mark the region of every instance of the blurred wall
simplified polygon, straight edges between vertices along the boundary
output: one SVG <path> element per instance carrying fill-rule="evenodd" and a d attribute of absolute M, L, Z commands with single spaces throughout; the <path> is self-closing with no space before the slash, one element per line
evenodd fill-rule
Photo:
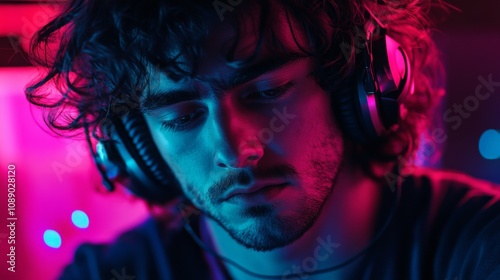
<path fill-rule="evenodd" d="M 442 155 L 442 167 L 462 171 L 477 177 L 500 183 L 500 19 L 499 15 L 500 7 L 500 2 L 493 0 L 469 1 L 447 1 L 461 10 L 461 12 L 453 12 L 438 27 L 439 31 L 435 33 L 436 41 L 443 53 L 447 74 L 447 94 L 441 118 L 445 125 L 448 138 L 444 145 L 444 151 Z M 482 151 L 495 158 L 487 159 L 481 154 L 479 146 L 482 137 L 482 141 L 486 141 L 488 150 Z M 491 130 L 497 131 L 492 135 Z M 489 86 L 485 84 L 494 84 Z"/>
<path fill-rule="evenodd" d="M 95 169 L 85 141 L 59 138 L 49 135 L 38 110 L 32 111 L 24 95 L 24 86 L 38 73 L 23 57 L 29 39 L 34 31 L 42 26 L 50 18 L 57 7 L 35 2 L 31 4 L 0 4 L 0 47 L 0 182 L 0 279 L 7 280 L 55 279 L 65 264 L 72 260 L 75 248 L 83 242 L 109 242 L 119 233 L 143 220 L 147 214 L 144 204 L 123 193 L 108 194 L 102 190 L 100 177 Z M 7 220 L 8 213 L 7 170 L 9 164 L 15 165 L 15 203 L 14 220 Z M 75 225 L 82 226 L 82 216 L 73 223 L 72 214 L 76 209 L 88 215 L 88 227 L 80 228 Z M 15 273 L 8 271 L 8 261 L 11 245 L 15 245 Z M 10 233 L 6 225 L 10 222 L 15 222 L 15 244 L 8 244 Z M 60 245 L 56 236 L 46 235 L 51 232 L 60 235 Z M 13 37 L 6 39 L 6 35 L 19 37 L 20 41 L 15 41 Z"/>

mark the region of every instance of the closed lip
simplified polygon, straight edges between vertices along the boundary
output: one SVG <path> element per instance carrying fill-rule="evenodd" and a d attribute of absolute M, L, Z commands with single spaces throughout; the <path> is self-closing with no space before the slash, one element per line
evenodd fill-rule
<path fill-rule="evenodd" d="M 239 186 L 235 188 L 231 189 L 223 195 L 223 200 L 227 200 L 234 196 L 241 194 L 251 194 L 259 191 L 263 189 L 268 187 L 279 186 L 283 186 L 287 184 L 288 184 L 288 182 L 280 179 L 281 180 L 275 179 L 277 180 L 258 180 L 253 184 L 252 185 L 243 187 Z"/>

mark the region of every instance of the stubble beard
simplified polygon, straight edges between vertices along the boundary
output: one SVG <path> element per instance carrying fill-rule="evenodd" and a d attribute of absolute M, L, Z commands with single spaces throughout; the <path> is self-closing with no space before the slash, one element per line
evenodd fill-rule
<path fill-rule="evenodd" d="M 314 189 L 314 196 L 308 196 L 298 204 L 295 204 L 292 214 L 285 217 L 275 215 L 276 208 L 274 204 L 250 207 L 244 213 L 251 219 L 251 224 L 243 228 L 234 225 L 225 217 L 219 213 L 215 207 L 210 207 L 204 211 L 207 215 L 215 221 L 235 240 L 246 248 L 264 252 L 269 251 L 289 245 L 296 241 L 302 236 L 314 225 L 333 190 L 344 155 L 344 149 L 338 134 L 335 137 L 327 138 L 317 147 L 324 151 L 325 148 L 329 149 L 326 159 L 318 159 L 311 154 L 307 156 L 309 160 L 307 169 L 302 176 L 312 176 L 307 174 L 316 174 L 310 186 L 305 186 Z M 317 150 L 316 156 L 321 151 Z M 332 160 L 327 160 L 330 155 Z"/>

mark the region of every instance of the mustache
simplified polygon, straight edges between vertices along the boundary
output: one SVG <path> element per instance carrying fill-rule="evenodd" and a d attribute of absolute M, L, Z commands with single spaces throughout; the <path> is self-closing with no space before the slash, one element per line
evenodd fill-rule
<path fill-rule="evenodd" d="M 261 170 L 256 170 L 254 172 L 247 170 L 231 171 L 225 175 L 219 180 L 210 186 L 208 190 L 208 196 L 211 201 L 215 201 L 217 200 L 234 185 L 248 185 L 252 184 L 256 177 L 258 179 L 285 178 L 287 180 L 291 177 L 298 174 L 297 170 L 291 165 L 287 164 L 283 164 Z"/>

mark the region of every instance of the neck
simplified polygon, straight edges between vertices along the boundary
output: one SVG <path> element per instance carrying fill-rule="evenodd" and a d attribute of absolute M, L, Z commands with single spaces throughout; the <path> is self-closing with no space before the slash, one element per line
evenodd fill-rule
<path fill-rule="evenodd" d="M 381 207 L 380 202 L 384 187 L 377 184 L 360 170 L 346 164 L 341 169 L 334 187 L 314 225 L 301 237 L 290 245 L 267 252 L 259 252 L 245 247 L 234 240 L 217 222 L 205 217 L 201 220 L 202 226 L 206 228 L 207 234 L 204 239 L 218 254 L 232 260 L 249 270 L 268 275 L 279 275 L 286 279 L 286 275 L 295 273 L 306 274 L 340 264 L 355 255 L 368 246 L 379 228 L 375 225 L 375 221 Z M 228 271 L 234 278 L 257 279 L 251 277 L 232 265 L 225 264 Z M 343 268 L 328 274 L 329 280 L 346 272 Z M 309 279 L 321 278 L 325 280 L 326 274 L 313 275 L 309 274 Z"/>

